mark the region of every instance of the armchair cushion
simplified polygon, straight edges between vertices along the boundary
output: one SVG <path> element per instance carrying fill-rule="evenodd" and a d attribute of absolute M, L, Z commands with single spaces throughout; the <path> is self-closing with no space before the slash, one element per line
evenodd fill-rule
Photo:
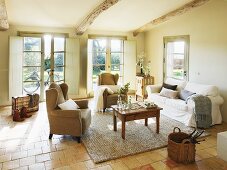
<path fill-rule="evenodd" d="M 79 106 L 71 99 L 70 99 L 65 102 L 58 105 L 60 109 L 61 108 L 63 110 L 75 110 L 79 108 Z"/>
<path fill-rule="evenodd" d="M 81 119 L 81 111 L 80 109 L 74 110 L 65 110 L 57 109 L 59 110 L 55 110 L 51 111 L 50 117 L 51 116 L 66 118 L 72 118 Z"/>

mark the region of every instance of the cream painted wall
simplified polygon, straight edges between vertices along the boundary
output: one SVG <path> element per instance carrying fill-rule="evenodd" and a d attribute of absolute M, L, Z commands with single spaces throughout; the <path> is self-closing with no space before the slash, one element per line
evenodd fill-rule
<path fill-rule="evenodd" d="M 212 0 L 203 6 L 197 8 L 190 12 L 178 17 L 171 21 L 162 24 L 145 33 L 145 51 L 148 55 L 151 60 L 152 66 L 152 73 L 155 77 L 156 83 L 161 83 L 163 76 L 163 36 L 190 35 L 190 43 L 189 66 L 189 81 L 194 82 L 217 85 L 219 87 L 221 95 L 225 101 L 222 110 L 223 120 L 227 123 L 227 80 L 226 76 L 227 70 L 227 7 L 227 1 L 221 0 Z"/>
<path fill-rule="evenodd" d="M 88 34 L 92 34 L 113 35 L 118 35 L 127 36 L 128 41 L 129 40 L 135 40 L 137 43 L 137 51 L 139 52 L 144 51 L 144 34 L 142 34 L 136 37 L 133 37 L 132 33 L 116 32 L 91 31 L 87 31 L 84 35 L 80 36 L 77 37 L 75 34 L 75 29 L 73 28 L 60 28 L 38 27 L 15 26 L 14 26 L 10 25 L 10 29 L 6 31 L 0 31 L 0 60 L 1 58 L 0 67 L 0 75 L 1 79 L 0 88 L 0 106 L 10 104 L 8 90 L 9 82 L 8 78 L 9 72 L 9 36 L 16 36 L 18 31 L 24 31 L 41 32 L 68 33 L 70 38 L 71 37 L 75 37 L 79 38 L 80 40 L 80 73 L 79 88 L 80 86 L 78 98 L 83 97 L 87 97 L 86 83 L 87 67 L 87 40 Z"/>

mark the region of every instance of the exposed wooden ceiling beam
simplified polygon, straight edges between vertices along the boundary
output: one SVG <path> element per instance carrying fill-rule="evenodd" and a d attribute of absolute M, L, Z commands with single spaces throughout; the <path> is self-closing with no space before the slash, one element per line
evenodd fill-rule
<path fill-rule="evenodd" d="M 139 33 L 144 31 L 148 29 L 149 27 L 153 25 L 157 25 L 162 23 L 173 18 L 177 16 L 179 16 L 189 11 L 190 11 L 195 8 L 204 4 L 210 0 L 193 0 L 193 1 L 186 4 L 179 8 L 164 15 L 156 19 L 155 19 L 141 27 L 134 31 L 133 34 L 135 36 L 139 34 Z"/>
<path fill-rule="evenodd" d="M 0 0 L 0 31 L 4 31 L 10 28 L 9 27 L 7 16 L 7 12 L 6 9 L 5 0 Z"/>
<path fill-rule="evenodd" d="M 78 35 L 82 35 L 88 28 L 93 22 L 101 13 L 109 8 L 115 4 L 119 1 L 121 0 L 106 0 L 103 2 L 94 9 L 84 20 L 80 23 L 76 29 L 76 34 Z"/>

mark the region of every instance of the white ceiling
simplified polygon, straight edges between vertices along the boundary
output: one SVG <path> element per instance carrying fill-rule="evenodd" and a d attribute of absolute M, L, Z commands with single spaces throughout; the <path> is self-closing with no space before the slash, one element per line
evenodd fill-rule
<path fill-rule="evenodd" d="M 15 25 L 35 26 L 56 27 L 75 27 L 97 6 L 105 0 L 5 0 L 8 14 L 8 19 L 10 24 Z M 94 30 L 117 31 L 131 31 L 136 29 L 140 27 L 154 19 L 159 17 L 189 2 L 193 0 L 122 0 L 107 10 L 100 14 L 89 28 Z"/>

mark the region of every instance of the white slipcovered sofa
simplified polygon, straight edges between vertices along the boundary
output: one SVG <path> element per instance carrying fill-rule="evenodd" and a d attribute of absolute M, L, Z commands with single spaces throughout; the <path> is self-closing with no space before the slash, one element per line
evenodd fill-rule
<path fill-rule="evenodd" d="M 162 112 L 161 113 L 168 117 L 181 122 L 188 126 L 196 127 L 195 115 L 194 110 L 195 104 L 193 100 L 187 100 L 187 102 L 181 99 L 177 98 L 174 99 L 161 96 L 159 92 L 161 91 L 162 85 L 148 85 L 146 88 L 148 95 L 148 100 L 155 103 L 156 104 L 163 108 Z M 199 94 L 209 97 L 211 99 L 212 107 L 212 114 L 211 112 L 212 120 L 212 125 L 217 124 L 221 124 L 222 122 L 222 118 L 220 110 L 220 106 L 222 105 L 224 101 L 222 97 L 219 95 L 219 91 L 217 87 L 212 85 L 206 85 L 195 83 L 178 80 L 170 78 L 166 79 L 165 83 L 173 85 L 177 85 L 177 89 L 175 89 L 179 92 L 183 89 Z"/>

